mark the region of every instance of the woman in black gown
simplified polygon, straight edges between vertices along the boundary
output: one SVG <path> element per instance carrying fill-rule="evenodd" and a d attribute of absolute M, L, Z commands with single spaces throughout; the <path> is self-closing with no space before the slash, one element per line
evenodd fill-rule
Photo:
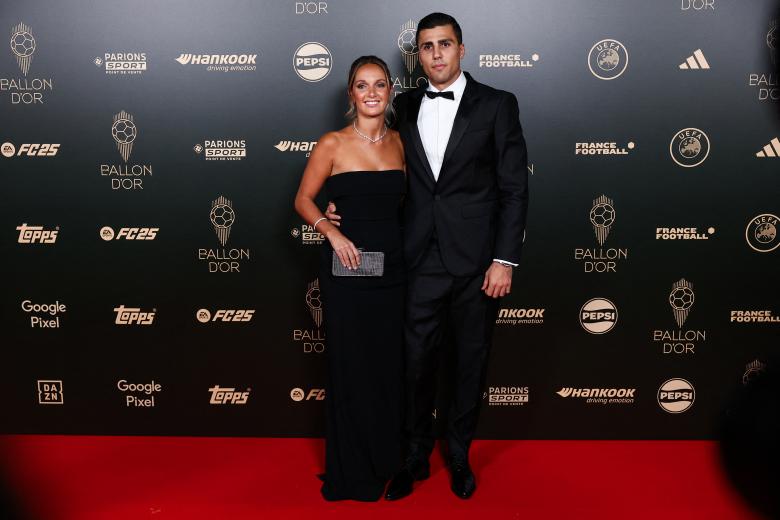
<path fill-rule="evenodd" d="M 386 483 L 399 467 L 401 454 L 404 272 L 399 208 L 405 187 L 403 148 L 398 133 L 387 127 L 392 93 L 390 74 L 385 62 L 373 56 L 363 56 L 354 62 L 349 72 L 348 91 L 350 106 L 347 116 L 353 121 L 346 128 L 323 135 L 312 153 L 304 173 L 295 202 L 296 211 L 326 237 L 328 242 L 322 248 L 320 279 L 327 346 L 329 382 L 326 391 L 327 414 L 325 476 L 321 491 L 324 499 L 374 501 L 381 497 Z M 379 277 L 333 276 L 331 263 L 334 253 L 343 266 L 353 270 L 360 266 L 360 249 L 367 252 L 384 251 L 384 274 Z M 327 220 L 314 201 L 322 187 L 339 208 L 340 224 L 335 225 Z"/>

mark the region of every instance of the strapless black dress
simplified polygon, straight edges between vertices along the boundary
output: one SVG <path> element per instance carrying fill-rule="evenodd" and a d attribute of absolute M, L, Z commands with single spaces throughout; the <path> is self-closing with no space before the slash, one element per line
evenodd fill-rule
<path fill-rule="evenodd" d="M 385 484 L 400 467 L 403 387 L 403 318 L 405 283 L 400 205 L 405 189 L 405 174 L 399 170 L 347 172 L 328 177 L 325 186 L 329 199 L 335 202 L 341 221 L 340 231 L 358 247 L 366 251 L 384 251 L 385 269 L 383 277 L 334 277 L 331 273 L 332 249 L 327 241 L 322 248 L 320 279 L 326 337 L 329 378 L 326 393 L 327 417 L 325 475 L 321 491 L 324 499 L 374 501 L 382 497 Z"/>

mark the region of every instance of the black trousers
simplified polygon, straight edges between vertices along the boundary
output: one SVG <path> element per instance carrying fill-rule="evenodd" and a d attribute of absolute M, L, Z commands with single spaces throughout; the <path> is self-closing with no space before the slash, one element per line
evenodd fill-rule
<path fill-rule="evenodd" d="M 428 460 L 434 446 L 433 423 L 438 365 L 443 336 L 453 341 L 452 355 L 456 358 L 446 365 L 456 372 L 446 379 L 454 385 L 448 418 L 446 437 L 450 458 L 454 460 L 468 461 L 468 451 L 475 431 L 493 329 L 498 307 L 498 299 L 487 297 L 481 289 L 484 279 L 484 273 L 471 277 L 452 276 L 443 266 L 437 241 L 433 238 L 420 264 L 409 274 L 405 323 L 406 363 L 406 403 L 407 407 L 406 428 L 408 456 Z"/>

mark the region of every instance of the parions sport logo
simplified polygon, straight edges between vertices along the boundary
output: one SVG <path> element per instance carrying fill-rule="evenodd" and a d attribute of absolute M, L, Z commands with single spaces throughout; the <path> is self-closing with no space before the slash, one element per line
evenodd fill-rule
<path fill-rule="evenodd" d="M 15 105 L 24 105 L 43 104 L 45 95 L 53 90 L 53 78 L 32 78 L 28 77 L 34 57 L 39 48 L 37 39 L 34 35 L 31 27 L 23 23 L 19 23 L 10 29 L 10 53 L 16 60 L 23 77 L 19 78 L 0 78 L 0 92 L 8 92 L 10 96 L 10 104 Z"/>
<path fill-rule="evenodd" d="M 96 66 L 102 70 L 108 75 L 139 75 L 147 70 L 147 57 L 145 52 L 106 52 L 101 56 L 95 57 L 93 61 Z"/>
<path fill-rule="evenodd" d="M 213 72 L 236 72 L 257 71 L 256 61 L 258 54 L 203 54 L 181 53 L 175 60 L 183 66 L 198 66 L 206 71 Z"/>
<path fill-rule="evenodd" d="M 204 308 L 200 308 L 195 314 L 197 321 L 201 323 L 243 323 L 250 322 L 254 315 L 256 309 L 218 309 L 212 312 L 211 310 Z"/>
<path fill-rule="evenodd" d="M 489 386 L 487 392 L 483 392 L 483 399 L 487 398 L 488 402 L 488 406 L 523 406 L 529 402 L 529 387 L 509 386 Z"/>
<path fill-rule="evenodd" d="M 152 165 L 128 164 L 136 141 L 139 135 L 139 129 L 132 114 L 123 110 L 113 116 L 113 122 L 110 132 L 120 156 L 125 164 L 101 164 L 99 168 L 100 176 L 109 180 L 109 184 L 112 190 L 143 190 L 145 186 L 143 182 L 153 175 Z"/>
<path fill-rule="evenodd" d="M 17 240 L 17 243 L 22 244 L 43 244 L 50 245 L 56 243 L 59 231 L 59 226 L 52 230 L 46 230 L 43 226 L 35 225 L 29 225 L 26 223 L 23 223 L 15 228 L 19 233 Z"/>
<path fill-rule="evenodd" d="M 710 141 L 707 135 L 703 131 L 696 128 L 684 128 L 677 132 L 671 140 L 669 150 L 672 158 L 677 165 L 688 168 L 699 166 L 706 160 L 710 152 Z"/>
<path fill-rule="evenodd" d="M 307 82 L 317 82 L 326 78 L 329 74 L 332 68 L 332 56 L 328 48 L 322 44 L 317 42 L 308 42 L 299 46 L 295 51 L 293 60 L 294 70 L 299 77 Z"/>
<path fill-rule="evenodd" d="M 613 80 L 621 76 L 626 70 L 628 63 L 628 52 L 625 46 L 617 40 L 613 39 L 604 39 L 593 45 L 588 54 L 588 66 L 591 73 L 597 78 L 603 80 Z"/>
<path fill-rule="evenodd" d="M 4 157 L 8 158 L 17 157 L 51 157 L 56 156 L 59 150 L 60 144 L 42 143 L 28 143 L 20 144 L 17 148 L 12 142 L 4 142 L 0 147 L 0 153 Z"/>
<path fill-rule="evenodd" d="M 660 387 L 657 394 L 657 401 L 660 407 L 666 412 L 676 414 L 685 412 L 691 408 L 695 400 L 695 390 L 693 386 L 689 381 L 679 378 L 675 378 L 665 381 Z"/>
<path fill-rule="evenodd" d="M 99 231 L 100 238 L 105 241 L 119 240 L 138 241 L 148 241 L 153 240 L 156 238 L 160 228 L 156 227 L 125 227 L 119 228 L 118 232 L 115 232 L 113 228 L 109 226 L 103 226 Z"/>
<path fill-rule="evenodd" d="M 202 143 L 197 143 L 193 148 L 195 153 L 203 156 L 206 161 L 236 161 L 241 160 L 246 157 L 246 141 L 242 139 L 240 140 L 236 139 L 234 140 L 206 140 Z"/>

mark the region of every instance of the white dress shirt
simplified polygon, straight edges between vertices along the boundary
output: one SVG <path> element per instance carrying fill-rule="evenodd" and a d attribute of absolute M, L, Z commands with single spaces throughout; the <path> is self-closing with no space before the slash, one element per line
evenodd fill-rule
<path fill-rule="evenodd" d="M 422 99 L 417 122 L 418 128 L 426 156 L 436 181 L 438 181 L 441 170 L 445 152 L 452 130 L 456 114 L 466 87 L 467 80 L 462 70 L 459 76 L 445 91 L 452 91 L 454 95 L 454 100 L 438 97 L 431 99 L 424 95 Z M 493 260 L 499 263 L 516 268 L 517 264 L 499 259 Z M 435 92 L 441 92 L 429 84 L 427 90 Z"/>
<path fill-rule="evenodd" d="M 455 117 L 467 83 L 465 74 L 461 71 L 460 76 L 445 90 L 454 92 L 454 100 L 438 97 L 433 99 L 423 96 L 417 122 L 418 128 L 427 158 L 435 179 L 438 180 L 441 169 L 445 151 L 450 137 Z M 428 91 L 441 92 L 429 84 Z"/>

